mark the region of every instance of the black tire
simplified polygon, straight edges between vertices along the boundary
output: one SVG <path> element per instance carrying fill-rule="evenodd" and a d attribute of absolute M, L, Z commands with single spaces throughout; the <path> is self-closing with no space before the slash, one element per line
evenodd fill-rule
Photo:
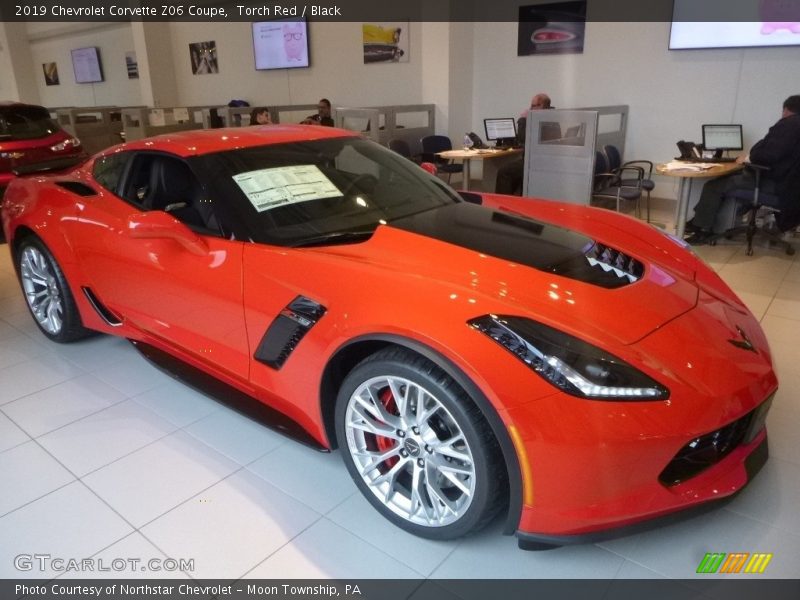
<path fill-rule="evenodd" d="M 14 253 L 17 272 L 29 310 L 41 332 L 52 341 L 60 343 L 74 342 L 94 333 L 84 327 L 70 288 L 60 267 L 50 251 L 40 239 L 32 235 L 21 240 Z M 46 300 L 36 300 L 36 296 L 46 290 Z M 30 270 L 35 266 L 35 273 Z M 47 284 L 40 283 L 46 279 Z"/>
<path fill-rule="evenodd" d="M 508 481 L 499 446 L 480 410 L 469 397 L 444 371 L 428 360 L 403 348 L 391 347 L 380 351 L 362 361 L 347 375 L 339 391 L 335 414 L 336 436 L 346 466 L 357 486 L 371 504 L 385 517 L 399 527 L 418 536 L 439 540 L 453 539 L 476 531 L 487 525 L 507 503 Z M 361 398 L 373 398 L 377 395 L 391 425 L 381 420 L 375 408 L 369 413 L 370 425 L 363 416 L 364 404 L 355 400 L 357 392 Z M 400 394 L 400 399 L 415 415 L 414 406 L 431 412 L 424 420 L 401 420 L 396 391 Z M 350 423 L 372 427 L 376 423 L 393 430 L 392 438 L 352 427 Z M 365 456 L 372 451 L 378 454 L 400 453 L 378 463 Z M 421 488 L 417 503 L 413 504 L 414 481 Z M 463 436 L 464 443 L 444 444 L 445 439 L 459 439 Z M 365 476 L 360 475 L 365 466 L 356 461 L 370 462 Z M 377 488 L 384 478 L 393 479 L 382 489 Z M 460 456 L 468 457 L 472 460 L 460 460 Z M 414 416 L 405 410 L 406 417 Z"/>

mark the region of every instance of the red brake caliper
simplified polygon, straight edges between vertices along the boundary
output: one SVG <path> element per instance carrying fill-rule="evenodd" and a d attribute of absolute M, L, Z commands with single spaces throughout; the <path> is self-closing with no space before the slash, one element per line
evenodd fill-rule
<path fill-rule="evenodd" d="M 398 410 L 390 388 L 387 388 L 380 393 L 379 399 L 389 413 L 394 415 L 398 414 Z M 378 450 L 383 453 L 396 446 L 396 440 L 383 436 L 375 436 L 375 440 Z M 398 462 L 399 458 L 395 456 L 387 459 L 383 463 L 381 471 L 385 472 L 392 468 Z"/>

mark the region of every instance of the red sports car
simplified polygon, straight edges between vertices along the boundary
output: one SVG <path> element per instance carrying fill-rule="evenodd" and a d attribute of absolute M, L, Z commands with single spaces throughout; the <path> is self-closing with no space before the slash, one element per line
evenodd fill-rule
<path fill-rule="evenodd" d="M 45 168 L 55 161 L 82 155 L 83 149 L 79 140 L 61 129 L 51 118 L 48 110 L 40 106 L 12 102 L 0 102 L 0 194 L 13 177 L 14 170 L 35 165 Z"/>
<path fill-rule="evenodd" d="M 614 212 L 548 201 L 456 192 L 403 157 L 349 132 L 325 127 L 269 126 L 181 133 L 114 146 L 71 170 L 15 179 L 7 189 L 2 212 L 4 228 L 29 308 L 44 335 L 57 342 L 71 342 L 94 330 L 128 338 L 147 355 L 228 397 L 241 396 L 284 416 L 282 427 L 327 450 L 338 446 L 356 484 L 378 511 L 402 528 L 427 538 L 450 539 L 477 529 L 501 512 L 524 548 L 581 541 L 734 494 L 744 486 L 768 457 L 764 421 L 777 384 L 766 339 L 757 321 L 719 277 L 680 242 L 650 226 Z"/>

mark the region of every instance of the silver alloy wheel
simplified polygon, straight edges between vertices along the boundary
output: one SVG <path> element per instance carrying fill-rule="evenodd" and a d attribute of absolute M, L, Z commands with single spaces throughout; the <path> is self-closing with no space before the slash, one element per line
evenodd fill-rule
<path fill-rule="evenodd" d="M 372 493 L 394 513 L 409 522 L 428 527 L 442 527 L 455 522 L 466 513 L 473 499 L 476 482 L 473 456 L 463 432 L 452 415 L 439 400 L 421 386 L 405 378 L 392 376 L 382 376 L 368 379 L 354 391 L 348 402 L 345 418 L 345 427 L 348 449 L 360 475 Z"/>
<path fill-rule="evenodd" d="M 20 263 L 20 273 L 22 285 L 27 303 L 39 325 L 52 335 L 59 334 L 63 326 L 63 301 L 54 270 L 43 253 L 37 248 L 33 246 L 27 246 L 22 252 Z"/>

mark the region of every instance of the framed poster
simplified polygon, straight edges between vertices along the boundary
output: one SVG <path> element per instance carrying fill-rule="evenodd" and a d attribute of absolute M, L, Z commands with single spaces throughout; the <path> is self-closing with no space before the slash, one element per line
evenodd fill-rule
<path fill-rule="evenodd" d="M 519 7 L 518 39 L 518 56 L 552 54 L 583 53 L 586 16 L 586 0 L 571 0 L 569 1 L 525 6 Z"/>
<path fill-rule="evenodd" d="M 205 42 L 190 43 L 189 45 L 192 73 L 196 75 L 219 73 L 217 58 L 217 51 L 215 41 L 207 41 Z"/>
<path fill-rule="evenodd" d="M 397 23 L 363 23 L 362 28 L 363 52 L 364 63 L 409 62 L 409 22 L 399 22 Z"/>
<path fill-rule="evenodd" d="M 57 63 L 55 62 L 42 63 L 45 82 L 47 86 L 61 85 L 60 84 L 57 65 Z"/>

